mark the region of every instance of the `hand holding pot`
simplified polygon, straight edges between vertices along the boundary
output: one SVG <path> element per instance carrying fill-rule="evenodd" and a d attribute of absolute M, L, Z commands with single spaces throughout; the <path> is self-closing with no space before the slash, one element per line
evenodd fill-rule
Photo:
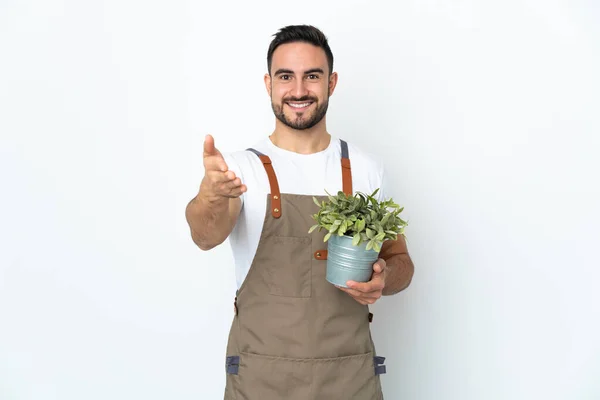
<path fill-rule="evenodd" d="M 348 288 L 342 287 L 335 285 L 341 290 L 347 293 L 351 296 L 358 302 L 363 305 L 374 304 L 382 295 L 385 285 L 385 281 L 387 272 L 386 263 L 384 259 L 379 258 L 373 265 L 373 273 L 370 281 L 362 283 L 363 282 L 348 281 L 347 284 Z"/>

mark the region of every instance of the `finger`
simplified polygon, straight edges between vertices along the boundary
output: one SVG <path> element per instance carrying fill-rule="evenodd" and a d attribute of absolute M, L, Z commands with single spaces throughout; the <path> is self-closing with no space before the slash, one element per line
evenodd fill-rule
<path fill-rule="evenodd" d="M 206 175 L 211 183 L 216 184 L 225 184 L 232 183 L 236 178 L 232 179 L 225 173 L 221 171 L 217 171 L 207 170 Z"/>
<path fill-rule="evenodd" d="M 223 172 L 219 171 L 206 171 L 201 184 L 200 190 L 218 197 L 235 198 L 240 196 L 247 191 L 247 186 L 242 183 L 240 178 L 236 177 L 232 171 Z M 229 178 L 234 177 L 234 180 Z"/>
<path fill-rule="evenodd" d="M 352 289 L 346 288 L 341 286 L 335 285 L 337 288 L 353 297 L 354 298 L 358 300 L 358 299 L 362 298 L 362 296 L 363 294 Z"/>
<path fill-rule="evenodd" d="M 361 293 L 370 293 L 380 291 L 384 288 L 384 283 L 383 279 L 382 274 L 374 274 L 372 279 L 368 282 L 362 282 L 348 281 L 347 284 L 348 287 Z"/>
<path fill-rule="evenodd" d="M 245 184 L 244 186 L 240 178 L 236 178 L 233 180 L 227 181 L 219 184 L 219 191 L 225 195 L 233 195 L 237 197 L 246 190 Z"/>
<path fill-rule="evenodd" d="M 370 295 L 367 295 L 363 293 L 358 292 L 354 290 L 345 288 L 344 287 L 336 286 L 341 290 L 345 292 L 352 297 L 358 302 L 364 305 L 373 304 L 382 296 L 378 293 L 374 293 Z"/>
<path fill-rule="evenodd" d="M 241 178 L 237 177 L 233 171 L 227 171 L 226 176 L 229 180 L 226 183 L 230 189 L 238 189 L 242 186 L 244 187 L 244 191 L 247 189 L 241 180 Z"/>
<path fill-rule="evenodd" d="M 224 159 L 221 155 L 214 155 L 212 156 L 204 156 L 204 166 L 205 170 L 218 171 L 225 172 L 229 169 Z"/>
<path fill-rule="evenodd" d="M 240 187 L 235 190 L 236 196 L 237 197 L 241 196 L 243 193 L 247 192 L 247 188 L 246 185 L 242 184 Z"/>
<path fill-rule="evenodd" d="M 219 154 L 219 153 L 215 146 L 214 138 L 210 135 L 206 135 L 204 143 L 204 157 L 213 156 Z"/>
<path fill-rule="evenodd" d="M 235 190 L 239 189 L 239 188 L 241 185 L 242 184 L 240 179 L 238 178 L 237 178 L 234 180 L 225 182 L 222 185 L 223 190 L 230 192 L 232 192 Z"/>
<path fill-rule="evenodd" d="M 373 268 L 374 272 L 379 273 L 383 272 L 386 266 L 386 262 L 385 260 L 380 258 L 374 263 Z"/>
<path fill-rule="evenodd" d="M 235 189 L 233 189 L 228 192 L 224 194 L 224 197 L 232 198 L 236 198 L 240 196 L 245 192 L 246 192 L 246 188 L 245 185 L 243 185 Z"/>
<path fill-rule="evenodd" d="M 222 172 L 224 171 L 209 171 L 209 174 L 214 174 L 215 177 L 218 177 L 218 179 L 221 183 L 221 181 L 226 182 L 231 182 L 235 180 L 235 179 L 239 179 L 234 172 L 229 170 L 229 171 Z"/>
<path fill-rule="evenodd" d="M 232 171 L 230 170 L 225 173 L 228 178 L 233 181 L 237 179 L 241 182 L 241 179 L 236 177 L 236 174 Z"/>
<path fill-rule="evenodd" d="M 354 289 L 346 288 L 339 286 L 337 286 L 339 289 L 356 298 L 360 298 L 364 296 L 365 294 L 361 292 Z"/>

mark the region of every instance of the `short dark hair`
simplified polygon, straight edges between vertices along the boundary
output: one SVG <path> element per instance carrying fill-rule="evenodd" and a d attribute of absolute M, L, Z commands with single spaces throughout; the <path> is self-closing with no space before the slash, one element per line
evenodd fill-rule
<path fill-rule="evenodd" d="M 271 73 L 272 56 L 277 47 L 283 44 L 297 42 L 305 42 L 321 48 L 324 50 L 327 58 L 329 69 L 329 74 L 333 73 L 333 55 L 328 43 L 328 40 L 321 30 L 311 25 L 290 25 L 280 29 L 278 33 L 274 34 L 274 38 L 270 44 L 267 55 L 267 59 L 268 73 Z"/>

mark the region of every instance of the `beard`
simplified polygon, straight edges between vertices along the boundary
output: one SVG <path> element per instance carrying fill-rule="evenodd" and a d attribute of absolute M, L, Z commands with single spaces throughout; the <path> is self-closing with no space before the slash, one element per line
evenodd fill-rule
<path fill-rule="evenodd" d="M 316 98 L 307 96 L 299 98 L 290 98 L 284 99 L 280 105 L 276 105 L 271 97 L 272 109 L 277 119 L 287 126 L 297 130 L 304 130 L 312 128 L 322 120 L 326 114 L 328 107 L 328 98 L 321 104 L 319 104 Z M 305 117 L 304 113 L 296 113 L 296 118 L 290 118 L 284 113 L 283 106 L 288 101 L 295 101 L 299 102 L 306 101 L 311 101 L 318 106 L 316 108 L 312 113 L 312 115 Z"/>

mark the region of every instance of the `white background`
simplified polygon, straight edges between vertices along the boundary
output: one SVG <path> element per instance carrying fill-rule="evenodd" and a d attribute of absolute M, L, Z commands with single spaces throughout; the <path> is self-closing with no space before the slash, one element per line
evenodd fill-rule
<path fill-rule="evenodd" d="M 218 399 L 223 397 L 225 344 L 231 319 L 234 284 L 232 257 L 227 243 L 207 253 L 196 248 L 190 239 L 183 211 L 201 181 L 203 135 L 213 133 L 222 152 L 246 148 L 272 131 L 275 122 L 262 81 L 268 44 L 279 27 L 293 23 L 312 23 L 328 35 L 340 81 L 328 114 L 329 131 L 381 156 L 391 175 L 394 199 L 405 206 L 411 224 L 407 232 L 416 272 L 410 289 L 375 305 L 373 330 L 378 352 L 387 357 L 388 374 L 382 377 L 386 400 L 595 400 L 600 398 L 599 179 L 600 6 L 594 0 L 415 1 L 261 2 L 2 0 L 0 4 L 0 400 Z"/>

